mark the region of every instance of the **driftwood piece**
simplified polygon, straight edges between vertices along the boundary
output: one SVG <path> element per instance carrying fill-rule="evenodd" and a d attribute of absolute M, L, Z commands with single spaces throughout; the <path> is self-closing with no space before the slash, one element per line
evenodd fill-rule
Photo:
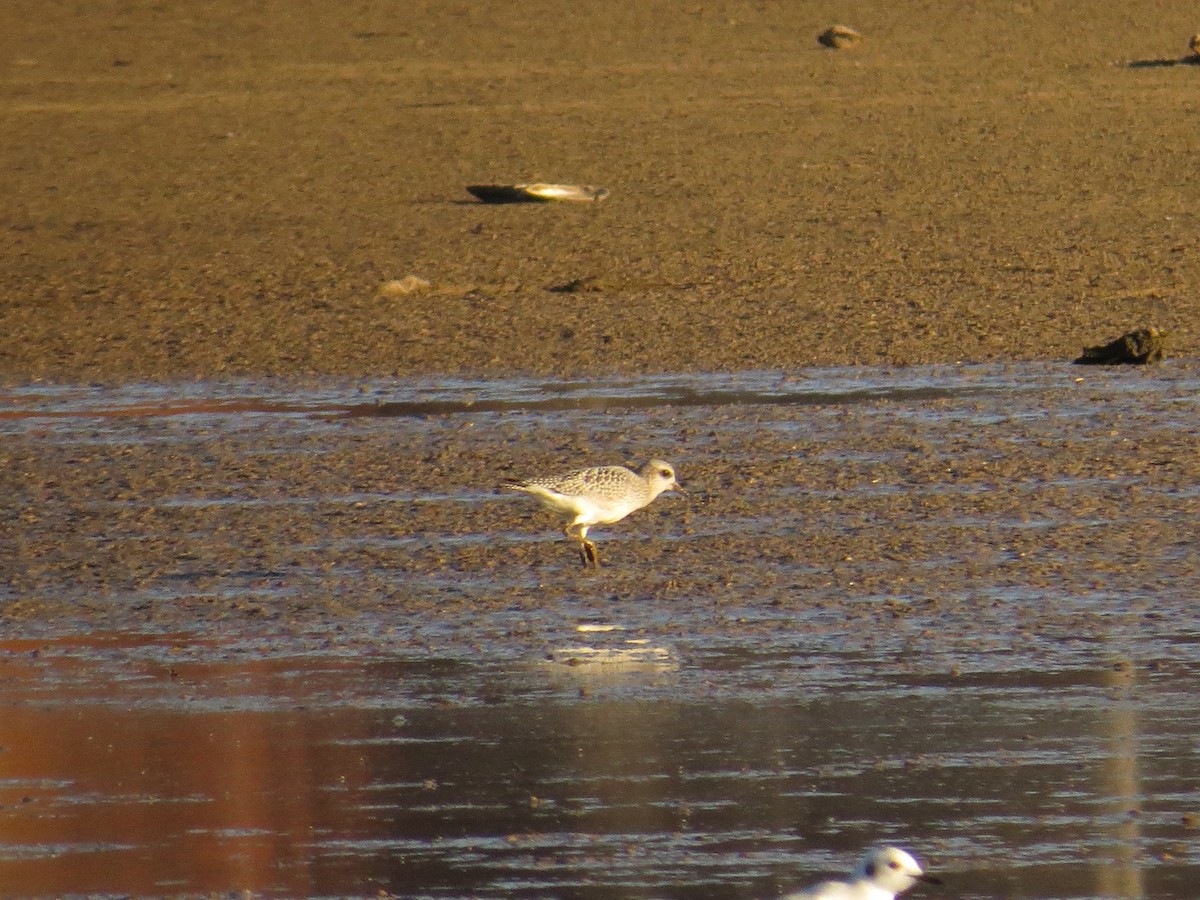
<path fill-rule="evenodd" d="M 550 184 L 544 183 L 533 183 L 529 184 L 499 185 L 467 185 L 466 190 L 485 203 L 541 203 L 553 201 L 592 202 L 603 200 L 609 193 L 608 189 L 586 185 Z"/>

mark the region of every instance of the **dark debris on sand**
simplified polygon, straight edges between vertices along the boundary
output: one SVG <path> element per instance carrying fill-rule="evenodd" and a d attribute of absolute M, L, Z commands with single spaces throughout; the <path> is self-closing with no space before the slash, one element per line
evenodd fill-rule
<path fill-rule="evenodd" d="M 1104 365 L 1133 364 L 1143 365 L 1160 363 L 1165 357 L 1165 333 L 1154 327 L 1134 330 L 1107 344 L 1085 348 L 1081 356 L 1074 361 L 1077 364 Z"/>

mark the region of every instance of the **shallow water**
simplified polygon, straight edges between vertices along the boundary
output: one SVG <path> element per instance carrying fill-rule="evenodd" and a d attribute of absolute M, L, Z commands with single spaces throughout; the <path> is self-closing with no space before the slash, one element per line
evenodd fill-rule
<path fill-rule="evenodd" d="M 1194 897 L 1200 864 L 1200 615 L 1192 533 L 1197 498 L 1191 465 L 1200 379 L 1185 365 L 1142 373 L 1023 366 L 696 377 L 597 382 L 231 384 L 109 388 L 30 386 L 0 399 L 5 452 L 31 485 L 12 517 L 32 516 L 6 582 L 0 670 L 0 896 L 152 895 L 247 891 L 276 896 L 766 897 L 849 865 L 865 844 L 886 840 L 914 849 L 948 884 L 915 897 Z M 639 448 L 673 446 L 692 499 L 667 498 L 601 535 L 607 568 L 584 576 L 544 524 L 460 466 L 558 452 L 583 431 L 598 445 L 616 430 Z M 408 465 L 388 484 L 364 477 L 389 450 Z M 309 532 L 303 522 L 328 517 L 347 526 Z"/>

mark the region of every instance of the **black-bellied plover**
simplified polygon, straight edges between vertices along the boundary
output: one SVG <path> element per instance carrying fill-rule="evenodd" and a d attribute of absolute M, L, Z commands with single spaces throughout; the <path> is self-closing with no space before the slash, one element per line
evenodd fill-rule
<path fill-rule="evenodd" d="M 668 463 L 656 459 L 648 462 L 637 473 L 622 466 L 593 467 L 554 476 L 541 476 L 523 480 L 508 480 L 503 487 L 532 494 L 547 508 L 568 517 L 564 532 L 569 541 L 578 541 L 582 565 L 598 568 L 598 556 L 594 542 L 587 538 L 588 529 L 593 525 L 614 523 L 650 503 L 663 491 L 674 490 L 685 493 L 676 478 L 675 469 Z"/>
<path fill-rule="evenodd" d="M 804 890 L 786 895 L 785 900 L 894 900 L 895 896 L 908 890 L 920 882 L 940 884 L 940 880 L 926 874 L 916 860 L 907 852 L 895 847 L 883 847 L 869 850 L 859 861 L 847 881 L 834 880 L 823 882 Z"/>

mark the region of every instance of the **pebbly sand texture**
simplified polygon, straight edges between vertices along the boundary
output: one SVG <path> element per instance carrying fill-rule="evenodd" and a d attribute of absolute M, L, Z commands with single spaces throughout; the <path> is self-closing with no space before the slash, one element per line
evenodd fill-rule
<path fill-rule="evenodd" d="M 1171 357 L 1196 357 L 1200 236 L 1196 114 L 1200 67 L 1183 61 L 1194 10 L 1149 4 L 857 4 L 850 12 L 808 2 L 328 2 L 39 5 L 20 0 L 0 8 L 0 193 L 0 382 L 106 382 L 246 377 L 644 373 L 1007 360 L 1068 360 L 1139 325 L 1165 328 Z M 906 594 L 936 598 L 966 587 L 978 570 L 941 564 L 966 551 L 961 527 L 938 530 L 925 550 L 894 529 L 930 472 L 862 474 L 903 489 L 862 512 L 865 523 L 823 518 L 819 500 L 793 489 L 854 477 L 856 455 L 922 460 L 932 451 L 848 417 L 833 429 L 824 471 L 809 472 L 804 441 L 760 434 L 753 410 L 713 410 L 697 422 L 666 409 L 642 437 L 630 419 L 535 437 L 523 423 L 475 438 L 456 422 L 316 439 L 306 455 L 288 434 L 262 433 L 262 446 L 149 419 L 139 427 L 163 442 L 123 434 L 105 448 L 46 440 L 35 430 L 4 444 L 6 619 L 180 626 L 204 620 L 332 621 L 344 612 L 445 615 L 461 579 L 485 579 L 488 602 L 538 605 L 577 596 L 580 573 L 541 519 L 520 527 L 539 539 L 493 547 L 475 539 L 535 514 L 511 504 L 404 504 L 400 497 L 470 490 L 483 496 L 500 477 L 567 460 L 600 464 L 660 452 L 677 462 L 695 500 L 656 506 L 600 544 L 611 565 L 584 593 L 591 604 L 612 596 L 853 605 L 902 575 Z M 987 501 L 1024 510 L 1028 491 L 1003 474 L 1102 486 L 1124 467 L 1163 491 L 1184 520 L 1195 464 L 1170 426 L 1146 425 L 1132 452 L 1115 420 L 1111 465 L 1052 434 L 1033 456 L 1003 429 L 981 430 L 977 464 L 964 475 L 957 432 L 929 444 L 951 454 L 938 478 L 976 478 Z M 1153 505 L 1138 512 L 1149 525 L 1106 533 L 1098 552 L 1091 530 L 1053 532 L 1063 560 L 1124 558 L 1129 589 L 1154 582 L 1162 558 L 1175 584 L 1191 584 L 1195 567 Z M 613 192 L 600 204 L 482 205 L 465 185 L 533 181 L 597 184 Z M 978 537 L 981 570 L 1017 547 L 1013 590 L 1033 597 L 1048 578 L 1015 534 Z M 815 38 L 836 21 L 865 35 L 853 50 L 826 50 Z M 675 557 L 672 544 L 636 539 L 678 524 L 697 533 Z M 1068 502 L 1080 511 L 1113 502 L 1100 487 Z M 1048 400 L 1046 410 L 1071 422 L 1071 394 Z M 810 434 L 812 417 L 802 410 L 783 431 Z M 750 565 L 751 583 L 727 584 L 730 566 Z M 264 489 L 268 503 L 227 506 Z M 1085 566 L 1071 592 L 1094 590 Z M 745 520 L 732 537 L 713 523 Z M 468 622 L 477 596 L 459 604 Z"/>
<path fill-rule="evenodd" d="M 1186 47 L 1199 23 L 1191 6 L 1150 3 L 856 3 L 852 9 L 807 2 L 385 2 L 189 3 L 186 8 L 110 2 L 44 5 L 18 0 L 0 8 L 0 195 L 0 380 L 107 381 L 299 374 L 593 373 L 1070 358 L 1142 324 L 1169 330 L 1171 355 L 1196 355 L 1200 244 L 1197 103 L 1200 73 Z M 486 206 L 469 197 L 467 183 L 574 182 L 612 190 L 603 204 Z M 865 36 L 853 50 L 825 50 L 815 37 L 837 21 Z M 413 275 L 430 284 L 412 293 L 378 291 L 383 283 Z"/>
<path fill-rule="evenodd" d="M 1041 386 L 995 390 L 989 367 L 943 369 L 950 395 L 810 405 L 727 405 L 528 413 L 520 410 L 409 418 L 327 415 L 126 415 L 30 420 L 0 444 L 0 628 L 68 630 L 90 622 L 120 632 L 197 630 L 217 635 L 323 631 L 361 621 L 377 642 L 395 649 L 437 622 L 436 646 L 491 640 L 484 614 L 531 641 L 574 617 L 721 641 L 752 634 L 825 636 L 830 645 L 901 638 L 915 642 L 916 665 L 946 666 L 945 654 L 1001 651 L 1027 631 L 1037 653 L 1057 653 L 1059 636 L 1086 649 L 1155 659 L 1154 643 L 1200 632 L 1200 559 L 1193 549 L 1200 465 L 1195 436 L 1196 368 L 1183 362 L 1152 369 L 1015 365 Z M 584 570 L 556 520 L 528 497 L 497 489 L 504 478 L 557 472 L 572 461 L 621 462 L 622 455 L 671 459 L 689 495 L 669 493 L 615 525 L 593 529 L 603 566 Z"/>

